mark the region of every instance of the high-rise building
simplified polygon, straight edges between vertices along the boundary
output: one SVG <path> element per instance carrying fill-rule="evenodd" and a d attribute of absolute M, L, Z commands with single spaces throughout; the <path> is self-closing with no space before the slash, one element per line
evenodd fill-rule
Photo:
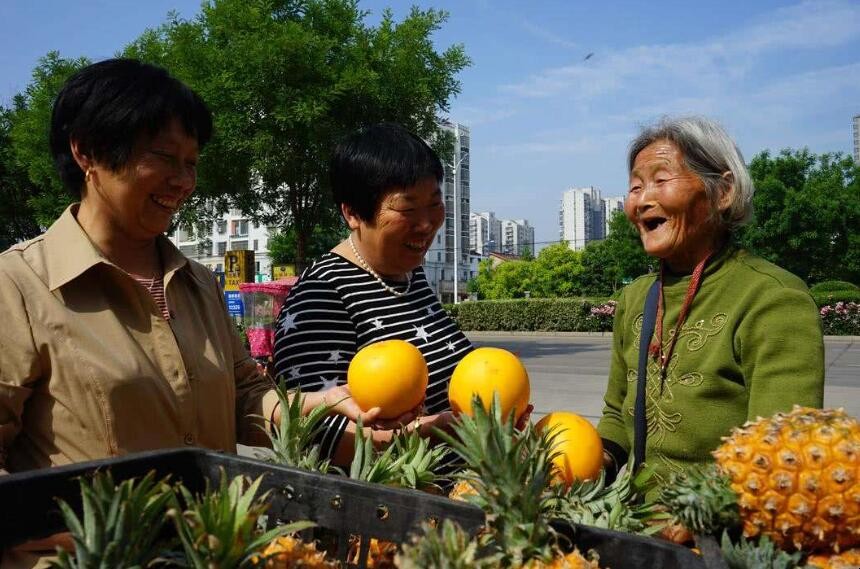
<path fill-rule="evenodd" d="M 604 207 L 604 238 L 609 235 L 610 227 L 610 223 L 614 213 L 617 211 L 624 211 L 624 197 L 612 197 L 603 199 Z"/>
<path fill-rule="evenodd" d="M 591 241 L 604 239 L 609 234 L 609 223 L 614 212 L 618 210 L 623 210 L 624 197 L 615 197 L 602 199 L 599 189 L 592 186 L 580 188 L 570 188 L 563 193 L 559 215 L 560 239 L 568 243 L 569 247 L 574 250 L 581 250 Z"/>
<path fill-rule="evenodd" d="M 444 163 L 445 174 L 442 187 L 446 213 L 444 222 L 425 257 L 424 269 L 429 283 L 443 302 L 453 302 L 455 285 L 455 263 L 457 268 L 456 288 L 459 301 L 467 297 L 467 283 L 471 275 L 469 254 L 470 248 L 470 131 L 468 127 L 448 120 L 441 120 L 438 126 L 454 135 L 454 150 L 451 161 Z"/>
<path fill-rule="evenodd" d="M 499 250 L 501 246 L 501 220 L 497 219 L 494 212 L 488 211 L 489 212 L 470 213 L 470 249 L 479 255 L 484 256 Z"/>
<path fill-rule="evenodd" d="M 582 250 L 589 241 L 601 238 L 594 235 L 603 233 L 603 226 L 602 222 L 604 215 L 599 190 L 592 186 L 581 188 L 570 188 L 563 193 L 559 215 L 560 239 L 568 243 L 569 247 L 574 250 Z M 599 229 L 595 232 L 595 220 L 601 222 Z"/>
<path fill-rule="evenodd" d="M 515 255 L 522 255 L 527 250 L 534 254 L 534 229 L 526 219 L 509 220 L 503 219 L 501 222 L 501 252 L 506 254 Z"/>
<path fill-rule="evenodd" d="M 853 118 L 853 142 L 854 158 L 855 162 L 860 163 L 860 115 L 855 115 Z"/>

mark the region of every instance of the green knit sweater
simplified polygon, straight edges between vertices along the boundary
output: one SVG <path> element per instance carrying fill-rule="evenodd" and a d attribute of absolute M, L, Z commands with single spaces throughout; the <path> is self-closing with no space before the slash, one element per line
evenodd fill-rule
<path fill-rule="evenodd" d="M 823 401 L 824 367 L 823 337 L 817 308 L 804 283 L 792 274 L 748 252 L 727 246 L 708 266 L 661 383 L 657 361 L 649 357 L 646 404 L 647 425 L 646 462 L 657 469 L 656 483 L 663 483 L 671 473 L 712 460 L 710 453 L 733 428 L 755 418 L 790 409 L 795 404 L 820 408 Z M 613 352 L 604 410 L 598 429 L 616 460 L 625 461 L 632 448 L 639 345 L 645 297 L 656 276 L 642 276 L 624 289 L 616 308 L 613 330 Z M 691 278 L 666 276 L 665 288 L 664 349 L 665 353 Z"/>

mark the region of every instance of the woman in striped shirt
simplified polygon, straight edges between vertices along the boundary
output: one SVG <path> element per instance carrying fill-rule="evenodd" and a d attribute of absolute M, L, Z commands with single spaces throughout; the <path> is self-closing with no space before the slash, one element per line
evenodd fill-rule
<path fill-rule="evenodd" d="M 301 387 L 303 391 L 325 390 L 345 383 L 348 365 L 355 353 L 367 344 L 390 339 L 406 340 L 418 348 L 428 361 L 429 381 L 424 405 L 426 413 L 419 418 L 419 433 L 430 435 L 434 427 L 445 428 L 452 418 L 447 396 L 448 383 L 456 365 L 473 347 L 442 307 L 426 280 L 421 264 L 446 214 L 440 186 L 444 172 L 439 157 L 422 139 L 396 124 L 379 124 L 348 136 L 334 151 L 330 173 L 334 199 L 350 230 L 350 236 L 307 269 L 291 292 L 279 315 L 274 357 L 275 374 L 290 388 Z M 350 462 L 356 425 L 343 416 L 331 415 L 321 438 L 321 451 L 341 465 Z M 367 431 L 379 445 L 387 443 L 393 432 L 377 428 Z"/>

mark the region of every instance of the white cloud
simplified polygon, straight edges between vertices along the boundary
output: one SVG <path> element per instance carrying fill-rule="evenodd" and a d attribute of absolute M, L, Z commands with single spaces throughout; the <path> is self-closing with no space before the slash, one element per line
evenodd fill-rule
<path fill-rule="evenodd" d="M 775 11 L 766 21 L 746 26 L 731 34 L 701 43 L 638 46 L 615 52 L 605 52 L 593 60 L 544 70 L 523 81 L 501 86 L 501 91 L 518 97 L 533 98 L 556 96 L 587 100 L 625 89 L 654 89 L 660 85 L 693 88 L 700 91 L 723 88 L 730 81 L 748 76 L 762 56 L 775 52 L 793 49 L 813 49 L 840 45 L 860 37 L 860 3 L 832 2 L 808 2 Z"/>
<path fill-rule="evenodd" d="M 536 37 L 552 44 L 567 48 L 579 48 L 579 45 L 575 42 L 569 40 L 543 27 L 526 20 L 521 23 L 522 27 L 531 34 Z"/>

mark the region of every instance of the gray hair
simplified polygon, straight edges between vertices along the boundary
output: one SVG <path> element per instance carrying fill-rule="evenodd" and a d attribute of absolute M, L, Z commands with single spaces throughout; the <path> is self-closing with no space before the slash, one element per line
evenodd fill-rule
<path fill-rule="evenodd" d="M 649 145 L 660 140 L 667 140 L 675 144 L 680 149 L 686 166 L 696 174 L 703 183 L 714 215 L 719 215 L 719 220 L 723 228 L 732 233 L 752 218 L 754 186 L 742 155 L 736 144 L 719 124 L 703 117 L 664 117 L 657 123 L 647 127 L 631 142 L 628 155 L 628 172 L 632 172 L 637 155 Z M 730 205 L 726 211 L 719 213 L 718 208 L 719 199 L 726 183 L 722 175 L 729 171 L 733 177 L 734 191 Z"/>

